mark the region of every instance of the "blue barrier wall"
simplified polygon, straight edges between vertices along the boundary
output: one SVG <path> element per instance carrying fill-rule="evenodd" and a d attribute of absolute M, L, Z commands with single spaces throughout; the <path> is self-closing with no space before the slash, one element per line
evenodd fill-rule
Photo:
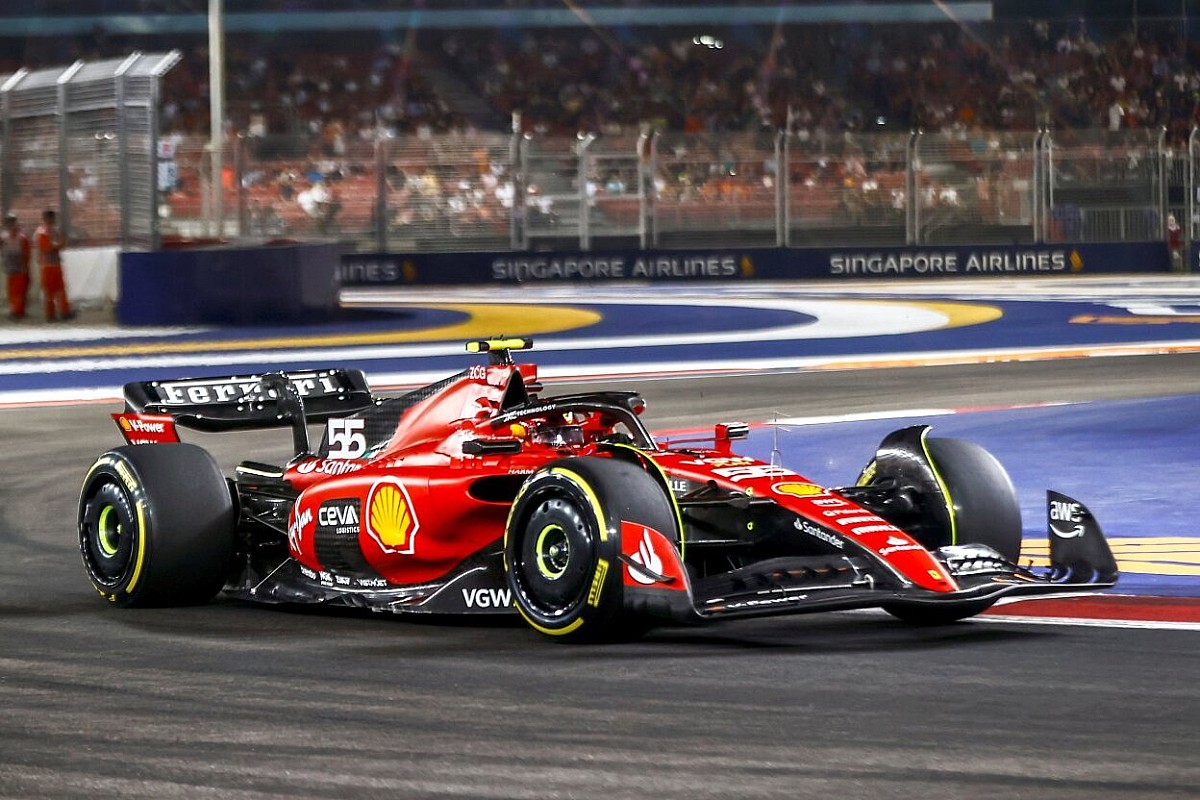
<path fill-rule="evenodd" d="M 338 312 L 339 248 L 331 243 L 244 248 L 221 248 L 122 253 L 120 257 L 117 319 L 127 325 L 189 324 L 232 324 L 303 323 L 328 319 Z"/>
<path fill-rule="evenodd" d="M 537 253 L 348 254 L 342 257 L 341 280 L 343 286 L 505 284 L 532 282 L 575 282 L 747 280 L 912 278 L 917 279 L 1011 275 L 1063 275 L 1168 272 L 1170 263 L 1166 243 L 1160 242 L 990 246 L 986 245 L 816 249 L 766 248 L 653 251 L 631 250 Z"/>

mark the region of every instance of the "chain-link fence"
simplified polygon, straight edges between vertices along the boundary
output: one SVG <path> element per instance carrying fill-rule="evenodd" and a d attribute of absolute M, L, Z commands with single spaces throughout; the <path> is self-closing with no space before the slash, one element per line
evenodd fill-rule
<path fill-rule="evenodd" d="M 261 240 L 331 238 L 362 251 L 427 252 L 721 246 L 886 246 L 920 244 L 1143 241 L 1169 237 L 1172 218 L 1188 241 L 1196 235 L 1196 165 L 1200 144 L 1194 134 L 1187 148 L 1170 149 L 1162 135 L 1146 131 L 1004 132 L 975 130 L 950 133 L 915 134 L 689 134 L 645 131 L 638 135 L 560 138 L 501 134 L 439 135 L 347 141 L 290 137 L 241 137 L 225 153 L 223 235 Z M 215 234 L 208 198 L 207 154 L 203 142 L 168 139 L 175 184 L 164 198 L 162 227 L 166 234 L 190 237 Z"/>
<path fill-rule="evenodd" d="M 0 204 L 29 225 L 39 219 L 43 209 L 57 209 L 64 232 L 75 242 L 118 243 L 127 248 L 150 248 L 158 246 L 159 143 L 157 133 L 159 79 L 179 61 L 179 53 L 174 52 L 87 63 L 79 61 L 67 68 L 18 72 L 0 80 L 0 115 L 3 121 L 0 139 Z"/>

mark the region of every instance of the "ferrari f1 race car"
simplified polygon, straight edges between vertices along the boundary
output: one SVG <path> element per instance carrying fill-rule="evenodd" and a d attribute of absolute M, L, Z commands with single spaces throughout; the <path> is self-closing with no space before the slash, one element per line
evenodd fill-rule
<path fill-rule="evenodd" d="M 640 420 L 645 404 L 635 391 L 610 391 L 546 396 L 533 364 L 515 364 L 511 353 L 532 346 L 527 338 L 469 342 L 467 349 L 488 359 L 441 381 L 400 396 L 376 396 L 358 370 L 338 369 L 126 384 L 126 410 L 113 415 L 128 443 L 102 454 L 85 474 L 78 506 L 79 544 L 88 578 L 103 598 L 122 606 L 195 604 L 226 596 L 265 603 L 317 603 L 429 614 L 519 613 L 534 629 L 557 640 L 607 640 L 633 637 L 656 625 L 873 607 L 915 624 L 940 624 L 979 614 L 1003 597 L 1095 591 L 1117 581 L 1117 565 L 1094 517 L 1081 503 L 1052 491 L 1047 495 L 1052 564 L 1043 570 L 1018 565 L 1023 525 L 1010 478 L 993 456 L 972 442 L 929 436 L 928 426 L 909 427 L 887 435 L 852 487 L 822 487 L 785 467 L 736 454 L 732 443 L 748 434 L 746 424 L 717 424 L 709 437 L 661 444 Z M 295 454 L 284 466 L 244 460 L 228 478 L 201 447 L 179 441 L 179 427 L 212 432 L 275 426 L 291 429 Z M 308 425 L 324 423 L 324 441 L 312 448 Z"/>

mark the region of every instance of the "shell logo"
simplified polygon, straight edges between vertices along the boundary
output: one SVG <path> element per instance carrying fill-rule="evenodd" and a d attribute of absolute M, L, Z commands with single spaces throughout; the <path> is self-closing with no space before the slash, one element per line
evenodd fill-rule
<path fill-rule="evenodd" d="M 415 547 L 415 539 L 419 526 L 410 498 L 404 486 L 397 480 L 390 478 L 376 482 L 367 498 L 366 531 L 386 554 L 413 554 Z"/>
<path fill-rule="evenodd" d="M 800 497 L 807 497 L 824 494 L 825 492 L 824 488 L 814 484 L 805 482 L 784 482 L 773 485 L 772 490 L 779 494 Z"/>
<path fill-rule="evenodd" d="M 127 432 L 132 432 L 132 424 L 128 419 L 124 417 L 119 417 L 119 424 L 122 429 Z"/>

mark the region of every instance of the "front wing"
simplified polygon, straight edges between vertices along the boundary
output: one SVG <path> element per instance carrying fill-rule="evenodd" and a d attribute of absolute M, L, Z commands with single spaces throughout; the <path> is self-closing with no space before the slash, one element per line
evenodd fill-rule
<path fill-rule="evenodd" d="M 890 606 L 941 608 L 968 605 L 985 606 L 1002 598 L 1091 593 L 1116 585 L 1118 566 L 1096 520 L 1082 504 L 1055 492 L 1048 493 L 1051 551 L 1049 568 L 1017 565 L 985 545 L 944 546 L 931 553 L 958 586 L 953 592 L 932 591 L 898 579 L 895 573 L 866 555 L 839 555 L 772 558 L 715 576 L 690 580 L 685 571 L 668 584 L 651 582 L 641 561 L 626 555 L 621 560 L 635 580 L 626 582 L 625 603 L 631 611 L 684 622 L 700 622 L 726 618 L 802 613 Z"/>

